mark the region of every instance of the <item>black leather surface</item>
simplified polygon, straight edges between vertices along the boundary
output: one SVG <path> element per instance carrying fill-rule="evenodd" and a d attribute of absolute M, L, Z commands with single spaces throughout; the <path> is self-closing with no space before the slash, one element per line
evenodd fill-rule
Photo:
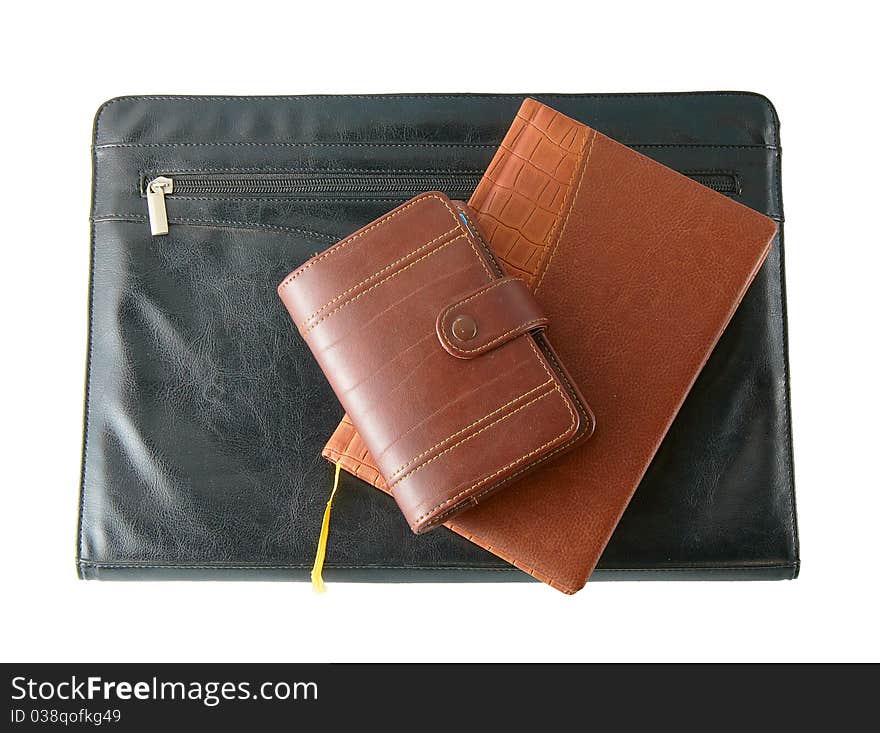
<path fill-rule="evenodd" d="M 266 197 L 169 197 L 170 235 L 151 238 L 141 181 L 153 174 L 222 171 L 356 170 L 483 171 L 524 95 L 388 95 L 352 97 L 131 97 L 105 103 L 96 118 L 89 356 L 78 565 L 83 578 L 307 578 L 333 471 L 319 452 L 343 413 L 274 291 L 281 277 L 312 255 L 408 197 L 321 195 L 308 201 Z M 607 549 L 594 578 L 787 578 L 796 576 L 799 564 L 792 475 L 782 250 L 782 234 L 689 397 Z M 662 95 L 531 95 L 678 170 L 735 173 L 740 201 L 781 221 L 780 152 L 776 114 L 767 99 L 750 93 L 702 93 Z M 529 577 L 443 528 L 422 537 L 410 533 L 391 498 L 345 474 L 334 506 L 326 578 L 365 580 L 525 580 Z"/>

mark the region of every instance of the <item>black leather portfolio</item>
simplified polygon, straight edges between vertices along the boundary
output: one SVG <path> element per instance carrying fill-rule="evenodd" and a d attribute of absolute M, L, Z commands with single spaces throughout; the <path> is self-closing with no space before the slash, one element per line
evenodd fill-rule
<path fill-rule="evenodd" d="M 320 452 L 344 413 L 274 291 L 284 275 L 327 247 L 423 190 L 441 190 L 454 199 L 468 199 L 526 95 L 409 94 L 368 96 L 238 97 L 151 96 L 115 98 L 101 107 L 95 122 L 88 360 L 77 565 L 80 577 L 104 579 L 307 579 L 334 473 Z M 772 104 L 756 93 L 536 94 L 529 95 L 776 220 L 780 230 L 767 259 L 682 408 L 599 563 L 593 579 L 793 578 L 799 567 L 792 466 L 783 266 L 779 125 Z M 344 472 L 334 506 L 325 570 L 327 579 L 377 581 L 527 580 L 531 577 L 445 528 L 414 536 L 391 498 Z"/>

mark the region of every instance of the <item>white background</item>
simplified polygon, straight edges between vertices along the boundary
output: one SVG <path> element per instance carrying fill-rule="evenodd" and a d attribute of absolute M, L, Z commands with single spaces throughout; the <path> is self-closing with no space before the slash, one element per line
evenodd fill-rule
<path fill-rule="evenodd" d="M 2 532 L 2 656 L 5 661 L 45 660 L 306 661 L 355 660 L 587 660 L 878 659 L 876 535 L 880 514 L 877 339 L 878 257 L 877 28 L 860 3 L 845 3 L 551 3 L 533 2 L 443 4 L 361 2 L 338 8 L 329 3 L 66 3 L 47 10 L 32 2 L 5 5 L 2 51 L 3 87 L 2 265 Z M 409 92 L 600 92 L 710 90 L 762 91 L 774 102 L 781 116 L 796 477 L 803 566 L 799 581 L 770 583 L 594 583 L 572 598 L 538 584 L 478 585 L 332 585 L 323 597 L 296 583 L 87 583 L 76 580 L 74 562 L 86 336 L 91 124 L 99 103 L 119 94 L 164 93 L 264 94 Z"/>

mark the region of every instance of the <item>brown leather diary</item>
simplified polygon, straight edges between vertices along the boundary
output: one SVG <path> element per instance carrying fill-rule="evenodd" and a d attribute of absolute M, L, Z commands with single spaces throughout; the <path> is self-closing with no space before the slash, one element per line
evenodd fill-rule
<path fill-rule="evenodd" d="M 508 274 L 519 275 L 527 282 L 550 321 L 549 334 L 577 384 L 589 396 L 600 425 L 591 441 L 519 482 L 489 503 L 458 516 L 446 526 L 561 591 L 572 594 L 584 585 L 683 401 L 766 256 L 777 229 L 773 221 L 661 165 L 534 100 L 526 99 L 468 205 Z M 323 456 L 381 489 L 386 488 L 365 445 L 346 416 L 326 446 Z"/>
<path fill-rule="evenodd" d="M 521 278 L 504 275 L 462 202 L 452 202 L 442 193 L 430 192 L 415 198 L 313 258 L 283 280 L 277 291 L 376 461 L 386 483 L 415 533 L 422 533 L 488 497 L 494 491 L 593 432 L 593 417 L 541 331 L 549 321 Z"/>

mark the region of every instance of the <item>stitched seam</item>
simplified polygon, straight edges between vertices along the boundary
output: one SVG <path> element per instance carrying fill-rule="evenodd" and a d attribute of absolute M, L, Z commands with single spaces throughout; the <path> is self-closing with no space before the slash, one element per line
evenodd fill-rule
<path fill-rule="evenodd" d="M 573 441 L 568 441 L 537 459 L 534 463 L 515 472 L 506 478 L 504 482 L 509 483 L 525 472 L 540 465 L 566 449 Z M 454 522 L 448 522 L 446 526 L 481 547 L 498 555 L 498 548 L 493 549 L 492 545 L 483 538 L 476 534 L 468 532 L 461 528 L 456 526 Z M 548 573 L 534 565 L 531 569 L 524 571 L 543 582 L 542 576 L 549 577 Z M 578 398 L 576 392 L 573 392 L 573 399 L 577 400 L 584 413 L 584 418 L 590 423 L 594 423 L 588 412 Z M 578 589 L 569 588 L 570 593 Z"/>
<path fill-rule="evenodd" d="M 533 341 L 530 338 L 528 342 L 539 364 L 542 368 L 548 379 L 548 382 L 555 383 L 554 391 L 558 392 L 571 417 L 571 423 L 564 433 L 569 431 L 576 422 L 576 415 L 572 410 L 568 400 L 562 391 L 559 384 L 554 375 L 549 369 L 539 352 Z M 456 446 L 453 445 L 423 464 L 399 477 L 391 484 L 387 484 L 387 488 L 390 490 L 393 486 L 405 479 L 410 477 L 419 470 L 431 462 L 432 462 Z M 530 404 L 531 402 L 517 408 L 501 418 L 486 426 L 479 431 L 470 435 L 464 440 L 459 442 L 459 444 L 475 436 L 492 425 L 512 415 Z M 541 396 L 541 398 L 553 393 L 549 392 L 546 394 Z M 520 399 L 526 395 L 522 395 L 516 399 Z M 484 416 L 481 420 L 485 418 L 489 416 Z"/>
<path fill-rule="evenodd" d="M 482 288 L 477 292 L 463 300 L 448 307 L 444 318 L 441 322 L 441 324 L 445 329 L 445 322 L 448 317 L 450 311 L 455 308 L 459 307 L 502 285 L 506 284 L 510 281 L 506 278 L 501 278 Z"/>
<path fill-rule="evenodd" d="M 481 245 L 485 249 L 493 264 L 498 270 L 498 275 L 503 278 L 504 276 L 504 270 L 494 257 L 493 250 L 486 242 L 481 231 L 471 220 L 469 213 L 466 208 L 462 212 L 470 225 L 470 230 L 475 237 L 479 240 Z M 541 355 L 533 339 L 529 339 L 529 344 L 537 360 L 549 380 L 550 379 L 556 381 L 556 376 L 550 370 Z M 480 256 L 480 261 L 485 265 L 485 258 Z"/>
<path fill-rule="evenodd" d="M 442 333 L 447 346 L 455 351 L 465 354 L 473 353 L 485 349 L 502 340 L 507 336 L 520 329 L 527 329 L 528 326 L 547 319 L 541 317 L 517 326 L 498 337 L 482 345 L 470 350 L 462 349 L 451 343 L 446 334 L 447 322 L 452 311 L 502 285 L 508 284 L 511 281 L 507 278 L 503 278 L 482 289 L 465 299 L 457 303 L 447 307 L 440 323 Z"/>
<path fill-rule="evenodd" d="M 403 470 L 434 450 L 487 419 L 546 385 L 555 382 L 554 377 L 542 359 L 533 342 L 528 342 L 548 379 L 543 383 L 525 393 L 520 395 L 488 414 L 483 416 L 464 428 L 449 436 L 396 469 L 389 476 L 389 480 Z M 486 292 L 507 282 L 504 278 L 491 284 L 484 289 L 461 302 L 459 306 L 477 297 Z M 479 253 L 469 235 L 468 240 L 477 258 L 483 266 L 489 276 L 494 278 L 493 274 L 489 269 L 484 258 Z M 466 211 L 461 211 L 470 227 L 469 231 L 472 236 L 479 237 L 482 244 L 486 246 Z M 386 483 L 386 487 L 389 491 L 411 472 L 395 480 L 391 483 Z M 572 413 L 572 420 L 574 423 L 574 417 Z M 558 384 L 555 389 L 559 390 Z"/>
<path fill-rule="evenodd" d="M 548 350 L 544 357 L 553 363 L 557 372 L 559 379 L 563 382 L 570 391 L 570 399 L 574 401 L 580 409 L 580 416 L 584 419 L 585 423 L 595 429 L 595 420 L 591 410 L 584 403 L 581 399 L 577 390 L 570 380 L 565 369 L 561 365 L 554 352 L 548 343 Z"/>
<path fill-rule="evenodd" d="M 118 104 L 145 101 L 226 101 L 248 103 L 255 101 L 281 101 L 289 103 L 312 100 L 345 99 L 397 100 L 436 99 L 503 99 L 510 100 L 527 96 L 522 94 L 439 94 L 412 93 L 406 94 L 292 95 L 132 95 L 117 97 L 107 101 L 100 106 L 95 119 L 93 134 L 93 139 L 97 144 L 102 119 L 109 108 Z M 537 95 L 544 99 L 616 99 L 622 101 L 637 101 L 641 99 L 666 99 L 678 97 L 756 97 L 769 106 L 774 122 L 772 139 L 778 143 L 778 117 L 770 102 L 762 95 L 751 92 L 733 91 L 710 91 L 708 92 L 602 93 L 554 93 Z"/>
<path fill-rule="evenodd" d="M 84 514 L 87 479 L 88 447 L 90 429 L 91 407 L 91 369 L 93 350 L 94 303 L 95 281 L 94 273 L 95 269 L 96 226 L 94 218 L 92 218 L 90 236 L 89 281 L 88 322 L 86 370 L 84 405 L 82 463 L 80 482 L 79 510 L 77 526 L 77 551 L 78 561 L 82 558 L 84 542 Z M 92 166 L 91 211 L 93 216 L 97 201 L 97 155 L 93 149 L 91 157 Z M 93 135 L 97 135 L 98 121 L 96 117 Z"/>
<path fill-rule="evenodd" d="M 310 268 L 322 260 L 334 254 L 363 237 L 371 231 L 403 213 L 410 208 L 430 198 L 440 201 L 451 214 L 455 216 L 448 204 L 441 197 L 431 194 L 420 196 L 393 212 L 379 219 L 362 231 L 338 243 L 317 257 L 311 260 L 293 273 L 279 286 L 279 290 L 287 287 L 297 278 Z"/>
<path fill-rule="evenodd" d="M 556 382 L 556 388 L 571 417 L 573 426 L 577 421 L 577 415 L 572 409 L 568 398 L 560 388 L 559 379 L 565 380 L 572 392 L 572 398 L 580 403 L 576 392 L 566 379 L 563 372 L 557 361 L 556 366 L 561 371 L 558 378 L 550 369 L 536 346 L 533 338 L 529 338 L 528 343 L 534 354 L 538 363 L 542 367 L 549 380 Z M 504 269 L 495 258 L 493 251 L 486 242 L 479 227 L 475 225 L 470 216 L 470 212 L 466 205 L 460 209 L 469 225 L 468 230 L 479 242 L 493 265 L 497 270 L 500 277 L 505 277 Z M 549 453 L 552 455 L 565 447 L 563 444 L 557 451 Z M 485 257 L 480 257 L 481 262 L 485 265 Z M 580 405 L 586 416 L 587 410 Z M 535 462 L 540 464 L 543 458 Z M 585 418 L 592 422 L 590 417 Z M 496 276 L 490 273 L 490 277 Z"/>
<path fill-rule="evenodd" d="M 536 460 L 534 464 L 519 470 L 507 477 L 507 482 L 511 481 L 526 471 L 537 466 L 541 463 L 545 462 L 565 449 L 568 444 L 564 444 L 549 452 L 545 455 Z M 482 538 L 475 534 L 468 533 L 463 530 L 456 529 L 454 523 L 448 523 L 449 527 L 460 534 L 465 535 L 472 541 L 477 541 L 478 546 L 486 547 L 488 543 Z M 547 576 L 548 572 L 534 565 L 531 570 L 525 571 L 541 580 L 536 573 Z"/>
<path fill-rule="evenodd" d="M 468 218 L 466 213 L 462 212 L 468 224 L 465 228 L 468 241 L 477 259 L 490 279 L 490 282 L 495 279 L 496 275 L 490 269 L 486 262 L 486 258 L 480 254 L 473 240 L 475 228 Z M 460 222 L 459 217 L 456 216 L 456 220 Z"/>
<path fill-rule="evenodd" d="M 464 433 L 478 424 L 502 411 L 506 408 L 518 401 L 532 394 L 542 388 L 552 383 L 552 379 L 549 379 L 530 390 L 514 398 L 498 408 L 476 420 L 467 426 L 440 441 L 433 446 L 427 449 L 393 471 L 388 478 L 393 479 L 402 471 L 428 454 Z"/>
<path fill-rule="evenodd" d="M 788 480 L 789 518 L 792 548 L 796 557 L 799 557 L 800 545 L 797 529 L 797 524 L 793 458 L 793 442 L 792 413 L 790 401 L 790 367 L 788 359 L 788 338 L 786 284 L 784 274 L 784 236 L 781 223 L 784 216 L 781 177 L 781 147 L 775 155 L 775 201 L 780 217 L 780 226 L 777 235 L 777 245 L 779 249 L 779 265 L 777 269 L 777 275 L 780 291 L 780 302 L 782 317 L 783 367 L 783 396 L 785 407 L 785 423 L 787 430 L 786 472 Z M 794 565 L 791 577 L 796 577 L 800 564 L 798 560 Z M 778 124 L 774 133 L 779 144 Z"/>
<path fill-rule="evenodd" d="M 590 159 L 598 133 L 594 130 L 590 140 L 591 141 L 582 165 L 581 174 L 577 187 L 573 195 L 558 237 L 542 270 L 539 278 L 533 292 L 537 293 L 541 286 L 553 260 L 559 248 L 559 244 L 565 232 L 571 214 L 580 192 L 583 183 L 586 177 L 586 173 Z"/>
<path fill-rule="evenodd" d="M 436 254 L 451 244 L 465 237 L 465 234 L 460 234 L 425 254 L 403 267 L 393 272 L 387 276 L 338 306 L 324 315 L 306 329 L 304 322 L 300 328 L 304 336 L 309 333 L 321 323 L 326 320 L 345 307 L 356 301 L 379 286 L 396 277 L 425 259 Z"/>
<path fill-rule="evenodd" d="M 495 256 L 494 252 L 485 241 L 479 228 L 470 217 L 469 210 L 466 204 L 461 211 L 467 221 L 470 232 L 478 241 L 482 248 L 486 253 L 485 257 L 478 255 L 484 267 L 492 279 L 501 278 L 508 276 L 504 269 Z M 485 264 L 487 259 L 489 260 L 489 265 Z M 473 250 L 477 251 L 475 245 Z"/>
<path fill-rule="evenodd" d="M 180 225 L 205 225 L 220 228 L 226 227 L 234 228 L 277 231 L 332 241 L 337 241 L 337 237 L 329 234 L 284 226 L 232 220 L 197 219 L 193 218 L 169 217 L 169 223 Z M 148 221 L 148 217 L 134 214 L 127 214 L 123 215 L 108 215 L 92 218 L 92 222 L 133 222 Z"/>
<path fill-rule="evenodd" d="M 538 400 L 557 392 L 562 399 L 572 417 L 572 421 L 564 431 L 539 447 L 532 450 L 489 475 L 481 479 L 467 489 L 444 501 L 421 515 L 415 520 L 414 524 L 418 524 L 423 519 L 442 507 L 454 502 L 471 491 L 476 487 L 492 479 L 505 471 L 548 447 L 570 432 L 576 423 L 575 415 L 558 385 L 553 391 L 547 393 L 500 419 L 505 419 L 519 410 Z M 424 467 L 429 461 L 415 469 L 409 476 Z"/>
<path fill-rule="evenodd" d="M 253 570 L 276 569 L 310 569 L 312 565 L 296 564 L 213 564 L 206 563 L 198 564 L 172 563 L 165 564 L 125 563 L 109 563 L 85 560 L 77 560 L 78 565 L 104 569 L 216 569 L 220 570 L 233 569 Z M 435 570 L 446 571 L 470 570 L 479 571 L 485 570 L 494 571 L 510 571 L 519 569 L 512 567 L 468 566 L 417 566 L 395 565 L 337 565 L 325 564 L 324 568 L 339 569 L 377 569 L 424 570 L 431 571 Z"/>
<path fill-rule="evenodd" d="M 470 497 L 476 504 L 476 500 L 502 486 L 511 483 L 516 477 L 533 469 L 549 458 L 565 450 L 579 440 L 579 436 L 584 434 L 576 431 L 572 437 L 566 440 L 563 444 L 531 464 L 526 466 L 502 480 L 498 484 L 490 486 Z M 455 506 L 450 509 L 440 513 L 429 521 L 426 526 L 433 526 L 437 524 L 445 522 L 455 511 Z M 583 411 L 583 417 L 587 425 L 591 425 L 593 421 L 586 409 L 577 397 L 574 392 L 571 397 L 576 401 Z M 499 555 L 489 544 L 481 545 L 486 549 L 516 565 L 515 561 L 509 558 L 505 558 L 503 554 Z M 576 423 L 576 416 L 571 410 L 568 401 L 563 400 L 567 407 L 572 418 L 572 423 L 569 427 L 568 433 Z M 458 531 L 450 521 L 446 526 L 473 541 L 474 535 L 469 535 Z M 564 395 L 557 385 L 557 391 L 560 391 L 560 396 Z M 488 479 L 481 479 L 475 486 Z M 565 380 L 567 385 L 573 389 L 569 382 Z M 534 575 L 539 580 L 543 579 L 537 575 Z M 549 585 L 554 584 L 548 580 Z M 559 368 L 559 363 L 554 361 Z"/>
<path fill-rule="evenodd" d="M 420 246 L 388 265 L 364 279 L 364 280 L 341 293 L 323 305 L 305 319 L 303 323 L 307 323 L 331 305 L 343 298 L 347 295 L 355 291 L 366 283 L 400 264 L 413 255 L 425 249 L 443 238 L 452 234 L 461 227 L 455 227 Z"/>
<path fill-rule="evenodd" d="M 467 350 L 461 349 L 450 343 L 448 337 L 446 339 L 448 346 L 453 350 L 463 354 L 469 354 L 477 352 L 482 352 L 497 343 L 503 341 L 512 334 L 519 332 L 520 334 L 529 331 L 532 326 L 547 322 L 546 317 L 538 317 L 510 329 L 506 332 L 492 340 L 487 342 L 476 348 Z"/>
<path fill-rule="evenodd" d="M 263 203 L 285 203 L 300 206 L 317 203 L 334 203 L 338 204 L 355 203 L 375 203 L 393 201 L 407 201 L 412 198 L 413 192 L 401 192 L 397 194 L 380 195 L 367 197 L 354 197 L 343 194 L 322 196 L 302 195 L 292 195 L 280 198 L 268 197 L 258 194 L 247 196 L 228 196 L 224 195 L 212 196 L 186 196 L 176 194 L 172 195 L 175 201 L 189 201 L 198 202 L 221 201 L 231 203 L 247 203 L 257 201 Z M 174 218 L 169 215 L 169 222 L 174 224 Z M 337 236 L 334 241 L 340 241 Z M 463 191 L 468 189 L 459 189 Z"/>
<path fill-rule="evenodd" d="M 233 141 L 200 142 L 188 141 L 162 143 L 127 143 L 123 142 L 111 143 L 102 143 L 94 146 L 95 150 L 110 149 L 179 147 L 378 147 L 411 148 L 487 148 L 497 147 L 495 143 L 458 143 L 454 142 L 442 143 L 401 143 L 381 141 L 367 141 L 363 142 L 347 141 L 332 142 L 324 141 L 317 142 L 309 141 L 299 142 L 277 141 L 253 142 Z"/>
<path fill-rule="evenodd" d="M 483 172 L 477 169 L 436 168 L 387 168 L 380 169 L 358 168 L 303 168 L 270 166 L 206 167 L 177 169 L 171 168 L 139 170 L 138 174 L 140 179 L 150 179 L 158 175 L 196 175 L 204 173 L 244 173 L 248 174 L 271 173 L 313 175 L 318 175 L 344 173 L 351 173 L 366 176 L 376 175 L 381 177 L 392 175 L 417 173 L 421 174 L 466 175 L 480 176 Z"/>
<path fill-rule="evenodd" d="M 509 418 L 522 410 L 552 394 L 556 388 L 554 386 L 554 390 L 549 390 L 497 418 L 476 431 L 468 435 L 457 442 L 449 446 L 442 451 L 423 463 L 411 470 L 405 473 L 394 481 L 388 484 L 388 488 L 392 488 L 402 481 L 411 477 L 416 473 L 461 445 L 467 442 L 501 422 Z M 416 521 L 431 513 L 435 508 L 420 516 Z M 451 500 L 447 499 L 441 506 Z M 463 494 L 457 494 L 453 499 Z"/>
<path fill-rule="evenodd" d="M 406 148 L 497 148 L 501 142 L 475 143 L 429 143 L 400 143 L 380 141 L 368 142 L 292 142 L 282 141 L 250 142 L 229 142 L 220 141 L 216 142 L 125 143 L 103 143 L 92 146 L 94 150 L 113 149 L 179 147 L 381 147 Z M 755 149 L 771 151 L 780 150 L 778 145 L 750 144 L 673 143 L 631 143 L 619 141 L 628 147 L 635 148 L 687 148 L 732 149 Z"/>
<path fill-rule="evenodd" d="M 219 570 L 234 569 L 259 570 L 272 569 L 310 569 L 312 565 L 298 564 L 234 564 L 220 563 L 214 564 L 204 563 L 200 564 L 184 563 L 150 564 L 138 562 L 122 563 L 113 563 L 79 559 L 77 565 L 102 569 L 215 569 Z M 638 572 L 679 572 L 686 571 L 701 572 L 740 572 L 752 570 L 768 570 L 797 568 L 799 563 L 762 563 L 725 566 L 699 566 L 683 565 L 679 566 L 642 568 L 636 567 L 596 567 L 595 573 Z M 361 564 L 357 565 L 339 565 L 325 564 L 325 568 L 338 569 L 374 569 L 444 571 L 498 571 L 532 574 L 518 566 L 504 567 L 456 565 L 438 566 Z"/>

